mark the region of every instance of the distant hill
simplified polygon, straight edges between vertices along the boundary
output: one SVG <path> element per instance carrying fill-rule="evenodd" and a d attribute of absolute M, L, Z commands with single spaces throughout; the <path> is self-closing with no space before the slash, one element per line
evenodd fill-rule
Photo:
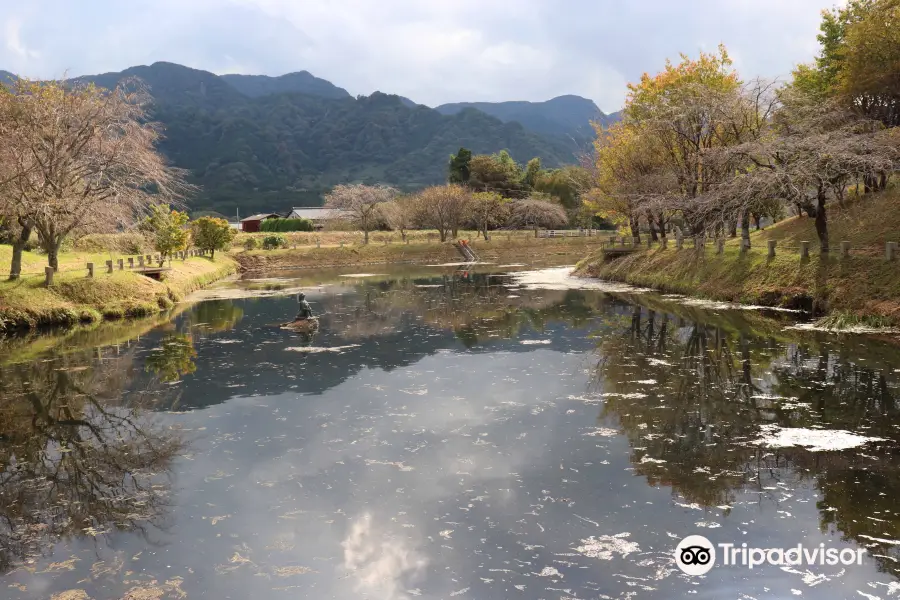
<path fill-rule="evenodd" d="M 10 83 L 14 82 L 19 78 L 14 74 L 4 70 L 0 70 L 0 83 Z"/>
<path fill-rule="evenodd" d="M 144 82 L 157 103 L 166 104 L 174 104 L 184 108 L 204 109 L 211 110 L 237 106 L 246 103 L 247 97 L 221 78 L 213 73 L 166 62 L 156 62 L 149 66 L 135 66 L 122 71 L 73 78 L 74 82 L 92 83 L 100 87 L 113 88 L 122 80 L 129 77 L 138 78 Z"/>
<path fill-rule="evenodd" d="M 155 101 L 153 115 L 166 129 L 160 148 L 177 166 L 190 170 L 191 180 L 202 188 L 190 204 L 191 209 L 233 214 L 239 206 L 241 214 L 321 204 L 323 191 L 340 182 L 384 182 L 408 190 L 446 180 L 447 159 L 463 145 L 476 153 L 493 153 L 505 148 L 520 162 L 538 155 L 548 168 L 575 160 L 567 145 L 528 131 L 518 123 L 507 123 L 474 109 L 449 116 L 397 96 L 378 92 L 366 97 L 354 98 L 347 94 L 339 98 L 287 90 L 292 81 L 315 82 L 316 78 L 296 77 L 279 78 L 225 77 L 171 63 L 158 62 L 151 65 L 132 67 L 121 72 L 79 77 L 75 80 L 111 88 L 127 76 L 143 79 Z"/>
<path fill-rule="evenodd" d="M 250 75 L 230 74 L 219 76 L 225 81 L 246 96 L 254 98 L 266 95 L 291 92 L 296 93 L 304 93 L 329 98 L 339 99 L 351 97 L 350 93 L 326 80 L 316 77 L 305 70 L 276 77 L 272 77 L 261 75 Z"/>
<path fill-rule="evenodd" d="M 520 123 L 527 129 L 539 134 L 566 138 L 582 141 L 593 139 L 594 131 L 591 125 L 592 121 L 607 125 L 617 120 L 618 112 L 608 116 L 602 112 L 593 101 L 576 95 L 563 95 L 544 102 L 530 102 L 526 101 L 454 103 L 437 106 L 436 110 L 446 115 L 456 114 L 465 108 L 474 108 L 507 122 L 515 121 Z"/>
<path fill-rule="evenodd" d="M 201 191 L 189 202 L 192 211 L 214 211 L 225 214 L 286 210 L 294 206 L 320 206 L 323 192 L 341 182 L 383 182 L 408 190 L 445 181 L 448 158 L 463 145 L 476 153 L 494 153 L 506 148 L 517 161 L 524 162 L 537 155 L 547 168 L 574 162 L 573 132 L 587 131 L 590 118 L 606 118 L 591 101 L 569 95 L 543 103 L 481 103 L 437 111 L 400 96 L 380 93 L 354 98 L 346 91 L 304 71 L 279 77 L 236 75 L 223 76 L 166 62 L 159 62 L 146 66 L 135 66 L 124 71 L 79 77 L 74 80 L 111 88 L 124 78 L 135 77 L 145 82 L 154 98 L 153 117 L 166 128 L 161 150 L 178 166 L 188 170 Z M 15 77 L 12 73 L 0 72 L 0 77 Z"/>

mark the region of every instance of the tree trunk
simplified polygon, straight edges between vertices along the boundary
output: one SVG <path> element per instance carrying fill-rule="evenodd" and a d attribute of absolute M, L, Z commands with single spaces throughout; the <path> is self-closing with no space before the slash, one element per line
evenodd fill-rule
<path fill-rule="evenodd" d="M 447 234 L 446 230 L 442 228 L 442 229 L 439 230 L 440 240 L 441 242 L 445 242 Z"/>
<path fill-rule="evenodd" d="M 482 234 L 483 238 L 485 241 L 489 241 L 489 238 L 488 229 L 486 225 L 482 231 Z"/>
<path fill-rule="evenodd" d="M 652 215 L 648 213 L 647 215 L 647 219 L 650 237 L 653 242 L 658 242 L 659 240 L 657 232 L 654 226 L 654 221 Z"/>
<path fill-rule="evenodd" d="M 630 228 L 634 244 L 640 244 L 641 241 L 640 238 L 639 228 L 637 219 L 633 217 L 630 217 Z"/>
<path fill-rule="evenodd" d="M 368 244 L 369 242 L 369 233 L 368 229 L 365 229 L 364 232 L 364 244 Z"/>
<path fill-rule="evenodd" d="M 820 192 L 818 196 L 815 218 L 815 226 L 820 245 L 820 250 L 822 254 L 827 254 L 829 251 L 829 246 L 824 193 Z"/>
<path fill-rule="evenodd" d="M 54 269 L 55 271 L 59 271 L 58 254 L 61 241 L 59 242 L 49 242 L 46 247 L 48 259 L 48 265 Z"/>
<path fill-rule="evenodd" d="M 24 225 L 19 221 L 21 228 L 19 237 L 13 240 L 12 251 L 12 256 L 9 279 L 14 280 L 20 279 L 21 271 L 22 254 L 32 231 L 32 227 L 28 225 Z"/>
<path fill-rule="evenodd" d="M 741 236 L 744 244 L 746 248 L 750 249 L 750 220 L 748 215 L 745 211 L 741 216 Z"/>
<path fill-rule="evenodd" d="M 215 248 L 212 248 L 211 251 L 211 260 L 214 260 L 215 252 Z"/>
<path fill-rule="evenodd" d="M 758 213 L 753 213 L 752 216 L 755 226 L 755 227 L 758 232 L 761 228 L 761 215 Z"/>
<path fill-rule="evenodd" d="M 660 238 L 664 241 L 666 238 L 666 227 L 664 218 L 661 214 L 656 216 L 657 225 Z"/>
<path fill-rule="evenodd" d="M 534 237 L 537 238 L 538 236 L 538 228 L 536 224 L 533 229 L 534 231 Z"/>
<path fill-rule="evenodd" d="M 737 224 L 736 220 L 729 222 L 729 237 L 734 238 L 738 237 L 737 236 Z"/>

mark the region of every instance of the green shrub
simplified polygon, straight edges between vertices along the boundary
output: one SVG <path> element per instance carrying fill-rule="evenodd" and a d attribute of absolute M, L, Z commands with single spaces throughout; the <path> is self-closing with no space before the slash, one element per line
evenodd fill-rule
<path fill-rule="evenodd" d="M 287 240 L 285 236 L 280 234 L 273 234 L 265 236 L 262 246 L 264 250 L 269 250 L 286 247 L 287 243 Z"/>
<path fill-rule="evenodd" d="M 249 251 L 254 250 L 259 248 L 261 244 L 259 238 L 257 237 L 250 236 L 243 242 L 243 246 L 245 250 Z"/>
<path fill-rule="evenodd" d="M 263 220 L 259 228 L 263 232 L 299 232 L 297 231 L 309 232 L 314 231 L 314 226 L 311 220 L 300 218 L 288 218 L 286 219 L 278 218 Z"/>

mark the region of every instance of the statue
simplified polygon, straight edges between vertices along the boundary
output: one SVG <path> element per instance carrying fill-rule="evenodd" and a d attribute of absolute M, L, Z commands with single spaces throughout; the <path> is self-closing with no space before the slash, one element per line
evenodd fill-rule
<path fill-rule="evenodd" d="M 300 309 L 295 319 L 296 320 L 305 320 L 313 318 L 312 310 L 310 304 L 306 301 L 304 292 L 300 292 L 298 295 L 298 301 Z"/>
<path fill-rule="evenodd" d="M 293 322 L 284 324 L 282 327 L 300 333 L 307 333 L 312 332 L 318 329 L 318 319 L 313 316 L 313 312 L 310 304 L 306 301 L 304 293 L 300 292 L 297 297 L 299 305 L 299 311 Z"/>

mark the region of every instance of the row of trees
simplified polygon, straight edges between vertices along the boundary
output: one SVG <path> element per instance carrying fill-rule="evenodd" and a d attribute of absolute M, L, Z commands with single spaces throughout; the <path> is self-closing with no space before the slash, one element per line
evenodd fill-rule
<path fill-rule="evenodd" d="M 167 205 L 156 204 L 151 207 L 150 214 L 139 224 L 138 228 L 152 244 L 155 250 L 160 253 L 160 260 L 165 261 L 177 252 L 186 250 L 192 245 L 202 250 L 209 251 L 214 260 L 215 251 L 229 248 L 237 232 L 223 219 L 206 216 L 190 221 L 188 214 L 171 208 Z"/>
<path fill-rule="evenodd" d="M 876 191 L 886 186 L 890 174 L 900 168 L 900 137 L 895 129 L 900 108 L 898 28 L 884 25 L 900 21 L 900 0 L 855 0 L 843 8 L 824 13 L 822 28 L 823 51 L 816 63 L 799 67 L 788 84 L 761 80 L 742 82 L 724 47 L 693 60 L 683 55 L 677 65 L 670 62 L 655 76 L 644 75 L 639 83 L 630 85 L 622 122 L 608 129 L 598 129 L 594 157 L 587 165 L 593 176 L 593 186 L 584 199 L 593 209 L 628 225 L 638 242 L 642 225 L 655 240 L 677 220 L 690 236 L 735 235 L 739 223 L 749 245 L 749 220 L 790 211 L 814 217 L 821 250 L 828 253 L 827 204 L 832 201 L 843 203 L 848 188 L 863 192 Z"/>
<path fill-rule="evenodd" d="M 325 207 L 345 211 L 353 225 L 364 233 L 364 242 L 368 243 L 369 233 L 384 226 L 399 231 L 404 241 L 409 229 L 436 229 L 442 241 L 457 237 L 459 230 L 465 228 L 478 229 L 487 241 L 491 229 L 499 227 L 562 227 L 568 222 L 568 217 L 562 205 L 548 200 L 533 198 L 511 200 L 494 191 L 475 192 L 463 185 L 451 183 L 427 188 L 415 194 L 401 195 L 396 189 L 385 186 L 369 186 L 361 184 L 338 185 L 326 196 Z"/>

